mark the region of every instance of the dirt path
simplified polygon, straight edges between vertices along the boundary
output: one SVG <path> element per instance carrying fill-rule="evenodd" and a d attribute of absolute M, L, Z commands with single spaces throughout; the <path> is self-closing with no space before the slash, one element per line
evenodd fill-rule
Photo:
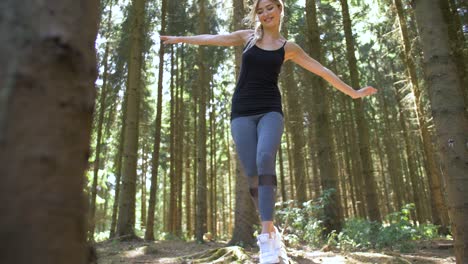
<path fill-rule="evenodd" d="M 217 243 L 211 242 L 204 244 L 198 244 L 194 242 L 174 241 L 159 241 L 153 242 L 135 241 L 129 242 L 108 241 L 96 244 L 99 264 L 134 263 L 191 263 L 189 256 L 209 250 L 225 247 L 226 243 Z M 306 247 L 298 248 L 288 248 L 288 255 L 293 259 L 292 263 L 304 264 L 307 263 L 326 264 L 357 263 L 361 264 L 368 263 L 397 264 L 404 263 L 437 264 L 454 264 L 455 260 L 453 250 L 450 246 L 443 246 L 438 242 L 425 242 L 418 246 L 417 252 L 409 254 L 404 254 L 392 251 L 380 252 L 355 252 L 351 253 L 329 252 L 318 251 Z M 256 249 L 244 251 L 251 259 L 247 261 L 240 261 L 237 263 L 258 263 L 258 255 Z M 232 261 L 222 261 L 221 259 L 216 263 L 232 263 Z"/>

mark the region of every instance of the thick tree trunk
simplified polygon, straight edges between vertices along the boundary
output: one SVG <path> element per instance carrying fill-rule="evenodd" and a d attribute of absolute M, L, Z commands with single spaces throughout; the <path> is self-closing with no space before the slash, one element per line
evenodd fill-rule
<path fill-rule="evenodd" d="M 381 215 L 379 209 L 379 203 L 377 195 L 377 187 L 373 170 L 373 163 L 370 151 L 369 138 L 369 127 L 365 115 L 362 99 L 355 99 L 354 104 L 357 116 L 356 120 L 359 132 L 358 134 L 359 144 L 359 151 L 362 162 L 363 170 L 363 175 L 366 187 L 365 189 L 367 209 L 368 217 L 373 221 L 381 221 Z M 343 20 L 343 24 L 345 33 L 347 54 L 350 71 L 351 81 L 352 88 L 358 89 L 360 86 L 359 77 L 355 55 L 354 39 L 352 35 L 351 22 L 349 13 L 347 0 L 340 0 L 342 8 Z"/>
<path fill-rule="evenodd" d="M 162 96 L 164 65 L 164 45 L 160 45 L 159 54 L 159 63 L 160 61 L 158 76 L 158 80 L 157 103 L 156 108 L 155 131 L 154 139 L 152 156 L 151 161 L 151 183 L 150 188 L 148 210 L 148 215 L 146 223 L 145 240 L 154 240 L 154 218 L 156 202 L 158 181 L 159 157 L 160 151 L 161 133 L 162 111 Z M 166 18 L 167 0 L 162 0 L 161 7 L 161 29 L 160 34 L 165 36 L 166 24 Z"/>
<path fill-rule="evenodd" d="M 458 6 L 455 0 L 440 0 L 440 4 L 445 21 L 448 26 L 448 31 L 451 47 L 451 54 L 454 61 L 457 67 L 458 73 L 461 80 L 461 92 L 464 96 L 465 106 L 465 112 L 468 116 L 468 89 L 465 87 L 468 87 L 468 78 L 467 55 L 465 50 L 466 48 L 466 41 L 465 36 L 463 30 L 463 26 L 460 20 L 459 9 L 467 11 L 468 5 L 466 1 L 458 1 Z M 466 25 L 466 19 L 465 22 Z"/>
<path fill-rule="evenodd" d="M 233 155 L 233 160 L 235 172 L 234 176 L 235 178 L 235 198 L 234 221 L 234 227 L 232 237 L 229 243 L 232 245 L 240 243 L 246 244 L 254 244 L 254 240 L 252 235 L 254 231 L 253 225 L 258 222 L 258 218 L 256 216 L 255 208 L 249 193 L 246 175 L 243 174 L 237 155 Z M 233 26 L 234 30 L 238 30 L 242 28 L 242 18 L 245 16 L 244 11 L 244 0 L 233 0 Z M 236 78 L 239 76 L 242 54 L 242 47 L 235 47 L 235 56 Z"/>
<path fill-rule="evenodd" d="M 421 98 L 421 89 L 418 83 L 416 71 L 416 66 L 411 56 L 411 47 L 404 11 L 401 0 L 394 0 L 394 4 L 397 12 L 402 40 L 403 40 L 405 63 L 411 84 L 411 91 L 414 95 L 414 102 L 415 112 L 417 116 L 418 125 L 420 134 L 419 137 L 422 142 L 424 152 L 427 162 L 427 177 L 429 181 L 431 192 L 431 202 L 433 210 L 433 218 L 434 224 L 447 226 L 448 222 L 448 217 L 447 210 L 444 204 L 440 183 L 441 176 L 437 167 L 435 159 L 435 154 L 433 149 L 432 140 L 426 120 L 426 116 Z M 424 221 L 427 216 L 422 215 L 422 201 L 416 204 L 420 223 Z"/>
<path fill-rule="evenodd" d="M 0 238 L 0 263 L 16 263 L 21 264 L 48 263 L 52 264 L 67 263 L 83 264 L 87 260 L 86 235 L 86 200 L 83 194 L 84 172 L 88 165 L 91 126 L 95 94 L 94 82 L 97 74 L 94 43 L 96 38 L 98 22 L 98 1 L 19 1 L 5 0 L 0 3 L 0 90 L 0 202 Z"/>
<path fill-rule="evenodd" d="M 141 74 L 143 41 L 143 30 L 145 14 L 145 0 L 132 0 L 131 24 L 130 51 L 128 66 L 128 84 L 127 113 L 124 150 L 122 176 L 121 198 L 119 202 L 119 209 L 117 227 L 117 236 L 122 237 L 131 238 L 136 236 L 134 228 L 135 223 L 136 189 L 136 175 L 138 144 L 138 136 L 139 98 L 141 82 Z"/>
<path fill-rule="evenodd" d="M 468 200 L 468 154 L 467 141 L 468 121 L 464 109 L 463 93 L 461 93 L 462 83 L 457 73 L 455 64 L 450 56 L 449 40 L 447 26 L 443 18 L 440 5 L 438 0 L 414 0 L 413 4 L 424 54 L 424 64 L 425 78 L 428 86 L 439 149 L 442 159 L 442 163 L 446 177 L 449 211 L 452 223 L 452 230 L 455 240 L 455 252 L 457 263 L 466 263 L 468 259 L 468 206 Z"/>
<path fill-rule="evenodd" d="M 251 198 L 247 187 L 248 185 L 246 176 L 243 172 L 239 161 L 237 155 L 235 155 L 236 166 L 236 185 L 235 189 L 236 193 L 235 204 L 235 214 L 233 235 L 231 239 L 228 244 L 231 245 L 235 245 L 241 243 L 245 245 L 255 245 L 255 240 L 253 236 L 254 230 L 253 225 L 258 222 L 258 218 L 255 212 L 256 210 L 253 203 Z"/>

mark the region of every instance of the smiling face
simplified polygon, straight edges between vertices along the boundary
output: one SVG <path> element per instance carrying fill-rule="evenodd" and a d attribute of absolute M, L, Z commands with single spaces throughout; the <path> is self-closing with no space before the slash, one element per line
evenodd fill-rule
<path fill-rule="evenodd" d="M 258 19 L 263 26 L 264 27 L 276 27 L 280 25 L 281 18 L 282 12 L 282 6 L 280 2 L 279 1 L 271 0 L 259 0 L 256 9 L 256 14 Z"/>

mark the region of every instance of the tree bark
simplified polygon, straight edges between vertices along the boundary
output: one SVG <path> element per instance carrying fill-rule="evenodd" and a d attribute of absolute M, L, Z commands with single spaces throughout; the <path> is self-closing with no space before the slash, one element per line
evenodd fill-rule
<path fill-rule="evenodd" d="M 110 238 L 114 238 L 116 234 L 116 230 L 118 210 L 119 203 L 120 197 L 121 179 L 122 171 L 123 151 L 123 147 L 125 139 L 125 130 L 126 126 L 125 124 L 127 108 L 126 106 L 127 96 L 127 92 L 125 92 L 122 105 L 123 112 L 121 118 L 122 128 L 121 126 L 118 144 L 118 150 L 115 159 L 116 168 L 115 169 L 115 173 L 116 177 L 115 186 L 114 200 L 112 216 L 110 232 Z"/>
<path fill-rule="evenodd" d="M 334 142 L 332 137 L 333 133 L 330 117 L 330 98 L 331 94 L 327 92 L 324 82 L 318 76 L 314 76 L 309 78 L 311 79 L 311 86 L 307 90 L 314 90 L 314 94 L 310 97 L 315 99 L 315 114 L 309 110 L 309 116 L 315 115 L 316 132 L 317 140 L 316 140 L 321 183 L 322 191 L 333 189 L 336 191 L 331 195 L 331 199 L 324 209 L 327 220 L 325 221 L 326 233 L 330 233 L 332 230 L 341 231 L 343 216 L 339 183 L 336 161 L 336 156 L 334 152 Z M 308 51 L 312 57 L 323 63 L 322 57 L 321 44 L 319 34 L 320 34 L 317 19 L 317 12 L 315 2 L 311 0 L 307 0 L 306 3 L 308 32 L 307 37 L 309 44 Z"/>
<path fill-rule="evenodd" d="M 255 245 L 255 240 L 253 236 L 254 230 L 253 225 L 258 222 L 258 218 L 255 213 L 256 210 L 253 203 L 248 190 L 247 185 L 248 187 L 246 176 L 243 171 L 240 163 L 238 159 L 237 155 L 235 155 L 236 171 L 235 178 L 236 176 L 236 185 L 235 190 L 236 194 L 235 201 L 235 214 L 233 235 L 231 239 L 228 244 L 231 245 L 235 245 L 240 243 L 246 245 Z"/>
<path fill-rule="evenodd" d="M 84 173 L 88 165 L 91 127 L 95 93 L 94 82 L 97 77 L 95 43 L 98 24 L 98 1 L 27 1 L 5 0 L 0 3 L 0 91 L 0 201 L 0 210 L 3 214 L 0 218 L 0 262 L 24 264 L 46 263 L 55 264 L 63 263 L 82 264 L 87 260 L 86 233 L 86 200 L 83 193 Z"/>
<path fill-rule="evenodd" d="M 142 53 L 143 47 L 143 30 L 145 14 L 145 0 L 132 0 L 130 52 L 128 66 L 128 84 L 127 113 L 124 150 L 122 176 L 121 198 L 119 202 L 119 210 L 117 226 L 117 236 L 124 238 L 131 238 L 136 237 L 134 228 L 135 224 L 136 188 L 136 175 L 138 144 L 138 126 L 139 110 L 140 106 L 139 99 L 141 80 Z"/>
<path fill-rule="evenodd" d="M 148 209 L 148 215 L 146 223 L 145 240 L 154 240 L 154 218 L 156 202 L 158 181 L 159 158 L 160 152 L 161 133 L 162 113 L 162 99 L 163 95 L 162 91 L 163 85 L 164 61 L 164 54 L 165 48 L 161 43 L 159 50 L 159 63 L 160 61 L 158 76 L 158 80 L 157 103 L 156 108 L 155 131 L 151 164 L 151 180 Z M 160 34 L 165 36 L 166 26 L 166 18 L 167 0 L 162 0 L 161 7 L 161 29 Z"/>
<path fill-rule="evenodd" d="M 368 217 L 373 221 L 381 221 L 381 215 L 379 209 L 379 203 L 376 191 L 377 187 L 373 170 L 373 163 L 370 151 L 369 140 L 369 127 L 366 119 L 365 118 L 364 107 L 362 99 L 354 99 L 354 105 L 357 115 L 356 120 L 359 132 L 358 134 L 359 144 L 359 151 L 362 162 L 363 174 L 366 187 L 365 189 L 367 209 Z M 351 86 L 356 89 L 360 87 L 358 70 L 355 55 L 354 39 L 352 35 L 351 22 L 349 13 L 347 0 L 340 0 L 342 8 L 343 20 L 343 24 L 345 33 L 347 54 L 351 79 Z"/>
<path fill-rule="evenodd" d="M 197 214 L 196 221 L 196 240 L 203 243 L 203 236 L 207 231 L 207 170 L 206 162 L 207 154 L 207 147 L 206 136 L 207 132 L 206 123 L 206 111 L 207 91 L 209 88 L 208 75 L 207 77 L 208 71 L 205 61 L 206 61 L 205 47 L 199 46 L 198 51 L 199 81 L 198 84 L 198 127 L 197 150 L 197 160 L 198 164 L 197 179 L 197 191 L 196 210 Z M 206 0 L 199 0 L 199 19 L 200 23 L 199 25 L 198 34 L 206 34 L 208 31 L 206 7 Z"/>
<path fill-rule="evenodd" d="M 454 247 L 457 263 L 466 263 L 468 259 L 468 213 L 468 173 L 468 154 L 467 141 L 468 121 L 464 109 L 463 93 L 461 93 L 462 83 L 457 72 L 455 64 L 450 56 L 450 51 L 447 25 L 443 19 L 440 5 L 438 0 L 416 0 L 412 2 L 420 34 L 424 55 L 423 65 L 431 102 L 438 146 L 442 159 L 442 163 L 446 177 L 449 211 L 452 223 L 452 231 L 455 241 Z"/>
<path fill-rule="evenodd" d="M 437 167 L 435 157 L 435 153 L 433 149 L 432 140 L 426 120 L 426 114 L 422 105 L 421 90 L 418 83 L 416 71 L 416 66 L 411 56 L 411 46 L 407 30 L 407 25 L 401 0 L 394 0 L 394 4 L 396 8 L 398 17 L 401 35 L 403 42 L 405 63 L 411 84 L 411 91 L 414 95 L 414 106 L 419 128 L 419 138 L 423 145 L 424 152 L 427 162 L 427 177 L 429 181 L 431 193 L 431 203 L 433 210 L 433 224 L 446 226 L 448 223 L 448 219 L 447 210 L 444 204 L 442 192 L 440 186 L 440 180 L 441 176 Z M 426 217 L 422 215 L 422 205 L 421 202 L 416 204 L 420 222 L 424 221 Z"/>
<path fill-rule="evenodd" d="M 288 127 L 287 132 L 290 133 L 291 147 L 291 153 L 294 161 L 294 165 L 292 168 L 293 174 L 295 178 L 295 188 L 298 205 L 302 207 L 302 204 L 307 201 L 306 182 L 304 159 L 304 154 L 305 150 L 304 145 L 305 141 L 303 135 L 304 128 L 303 123 L 303 112 L 302 107 L 299 101 L 300 95 L 299 89 L 294 77 L 294 65 L 290 62 L 284 64 L 281 77 L 283 89 L 282 90 L 285 101 L 285 105 L 287 106 L 288 117 L 285 121 L 285 127 Z M 287 20 L 283 25 L 284 38 L 285 36 L 286 40 L 289 36 L 287 26 L 286 28 Z M 287 13 L 285 17 L 289 17 Z"/>
<path fill-rule="evenodd" d="M 232 159 L 234 164 L 235 174 L 233 175 L 235 178 L 235 198 L 234 221 L 234 227 L 231 240 L 228 243 L 232 245 L 240 243 L 246 244 L 254 244 L 255 241 L 252 235 L 254 231 L 253 225 L 258 222 L 256 215 L 255 208 L 249 193 L 247 179 L 243 172 L 237 155 L 234 154 Z M 244 0 L 233 0 L 233 26 L 234 30 L 238 30 L 242 28 L 242 18 L 245 16 L 244 11 Z M 235 47 L 235 59 L 236 79 L 239 75 L 242 55 L 242 47 Z"/>
<path fill-rule="evenodd" d="M 461 88 L 461 92 L 464 96 L 465 112 L 468 116 L 468 90 L 465 88 L 468 87 L 468 78 L 467 55 L 464 51 L 466 48 L 466 41 L 465 36 L 463 30 L 463 26 L 460 20 L 459 9 L 467 11 L 468 5 L 465 1 L 457 1 L 458 5 L 454 0 L 440 0 L 440 4 L 445 21 L 447 23 L 450 42 L 451 48 L 451 54 L 454 61 L 457 67 L 458 73 L 462 83 Z M 465 22 L 466 25 L 466 19 Z"/>

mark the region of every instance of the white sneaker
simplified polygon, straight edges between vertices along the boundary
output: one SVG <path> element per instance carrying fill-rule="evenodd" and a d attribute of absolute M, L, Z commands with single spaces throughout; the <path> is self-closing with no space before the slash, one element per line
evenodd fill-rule
<path fill-rule="evenodd" d="M 268 264 L 279 263 L 279 258 L 278 254 L 279 252 L 276 247 L 276 243 L 275 239 L 276 235 L 273 234 L 271 238 L 269 234 L 260 234 L 257 238 L 257 243 L 260 249 L 259 260 L 260 260 L 260 264 Z"/>
<path fill-rule="evenodd" d="M 287 255 L 286 248 L 283 241 L 282 240 L 282 236 L 276 226 L 274 226 L 275 230 L 274 241 L 275 239 L 275 250 L 279 253 L 277 253 L 282 262 L 280 263 L 289 263 L 289 259 Z"/>

